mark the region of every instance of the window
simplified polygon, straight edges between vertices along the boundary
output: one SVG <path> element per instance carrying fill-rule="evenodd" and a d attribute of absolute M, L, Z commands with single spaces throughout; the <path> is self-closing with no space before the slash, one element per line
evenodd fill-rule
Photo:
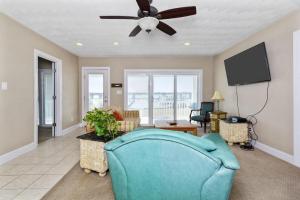
<path fill-rule="evenodd" d="M 173 70 L 160 71 L 150 70 L 125 70 L 125 109 L 132 110 L 140 110 L 141 124 L 152 124 L 158 120 L 188 120 L 189 118 L 190 110 L 197 107 L 202 100 L 202 70 L 189 70 L 185 71 Z"/>

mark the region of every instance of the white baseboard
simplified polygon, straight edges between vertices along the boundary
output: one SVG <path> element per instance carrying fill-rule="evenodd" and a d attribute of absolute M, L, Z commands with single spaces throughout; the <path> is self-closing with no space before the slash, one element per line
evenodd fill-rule
<path fill-rule="evenodd" d="M 31 143 L 29 144 L 14 150 L 5 154 L 0 156 L 0 165 L 1 165 L 11 160 L 16 158 L 17 157 L 35 149 L 37 145 L 33 143 Z"/>
<path fill-rule="evenodd" d="M 291 155 L 287 153 L 281 151 L 267 145 L 263 144 L 259 142 L 256 142 L 256 143 L 255 147 L 271 155 L 287 162 L 293 165 L 297 166 L 294 161 L 294 159 L 293 155 Z"/>
<path fill-rule="evenodd" d="M 82 127 L 81 124 L 81 123 L 74 125 L 65 129 L 63 129 L 61 137 L 62 136 L 63 136 L 72 132 L 73 131 L 74 131 L 79 128 Z"/>

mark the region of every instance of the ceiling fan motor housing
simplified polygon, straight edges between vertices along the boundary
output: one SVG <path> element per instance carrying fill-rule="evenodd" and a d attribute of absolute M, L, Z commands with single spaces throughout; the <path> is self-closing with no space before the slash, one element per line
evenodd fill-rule
<path fill-rule="evenodd" d="M 138 12 L 138 16 L 141 18 L 145 17 L 146 16 L 152 16 L 152 17 L 156 16 L 157 12 L 158 14 L 158 9 L 152 6 L 150 6 L 150 13 L 147 13 L 147 11 L 141 11 L 139 8 Z"/>

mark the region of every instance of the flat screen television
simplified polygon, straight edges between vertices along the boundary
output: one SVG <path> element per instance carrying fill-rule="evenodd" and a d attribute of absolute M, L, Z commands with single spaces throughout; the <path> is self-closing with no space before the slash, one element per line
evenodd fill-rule
<path fill-rule="evenodd" d="M 263 82 L 271 81 L 271 77 L 265 43 L 263 42 L 230 58 L 229 58 L 224 61 L 225 65 L 228 83 L 229 86 L 243 85 L 256 83 Z"/>

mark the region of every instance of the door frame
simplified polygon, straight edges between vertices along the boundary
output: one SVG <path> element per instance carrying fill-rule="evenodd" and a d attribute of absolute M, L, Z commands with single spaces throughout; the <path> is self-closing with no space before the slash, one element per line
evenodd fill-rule
<path fill-rule="evenodd" d="M 55 63 L 56 73 L 55 79 L 54 82 L 55 83 L 56 99 L 55 113 L 56 125 L 55 130 L 56 136 L 62 136 L 62 60 L 42 51 L 37 49 L 34 49 L 34 67 L 33 71 L 34 75 L 34 144 L 38 146 L 38 136 L 39 114 L 39 104 L 38 93 L 39 95 L 38 86 L 38 57 L 43 58 L 52 62 Z"/>
<path fill-rule="evenodd" d="M 85 92 L 84 71 L 87 70 L 107 70 L 107 82 L 108 90 L 107 88 L 108 94 L 107 93 L 108 99 L 108 106 L 110 106 L 110 67 L 92 66 L 82 66 L 81 69 L 81 120 L 83 124 L 83 119 L 85 114 L 84 110 L 85 110 L 84 96 Z"/>
<path fill-rule="evenodd" d="M 300 120 L 300 30 L 293 32 L 293 85 L 293 99 L 294 108 L 293 111 L 293 124 L 294 138 L 293 136 L 294 144 L 294 156 L 293 154 L 294 160 L 294 165 L 300 167 L 300 128 L 299 124 Z"/>
<path fill-rule="evenodd" d="M 151 91 L 151 88 L 153 88 L 153 75 L 158 74 L 166 74 L 166 75 L 170 73 L 175 76 L 178 75 L 189 75 L 197 73 L 198 77 L 199 77 L 198 84 L 198 91 L 199 89 L 198 98 L 198 105 L 203 99 L 203 69 L 184 69 L 184 67 L 181 69 L 155 69 L 151 68 L 147 69 L 124 69 L 124 87 L 123 91 L 124 97 L 124 109 L 127 109 L 127 100 L 128 96 L 127 91 L 127 74 L 134 73 L 145 73 L 150 74 L 149 82 L 148 86 L 149 94 L 149 115 L 149 119 L 150 123 L 145 125 L 153 125 L 153 100 L 152 102 L 153 96 L 153 91 Z M 176 78 L 173 80 L 175 80 L 174 91 L 178 90 L 177 89 Z M 174 110 L 174 116 L 176 116 L 176 110 Z"/>

